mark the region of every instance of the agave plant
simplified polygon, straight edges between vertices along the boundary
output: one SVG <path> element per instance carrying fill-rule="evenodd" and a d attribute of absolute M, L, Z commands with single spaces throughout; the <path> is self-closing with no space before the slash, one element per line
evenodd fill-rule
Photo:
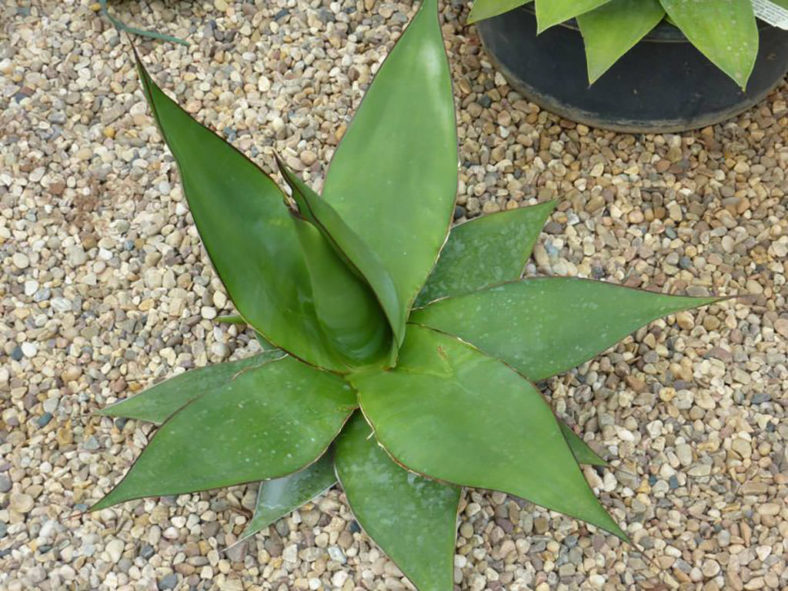
<path fill-rule="evenodd" d="M 268 349 L 253 357 L 189 371 L 100 412 L 161 425 L 126 475 L 91 511 L 143 497 L 177 494 L 261 481 L 256 510 L 243 536 L 254 534 L 339 481 L 358 522 L 420 590 L 452 590 L 453 559 L 461 486 L 503 491 L 579 519 L 628 540 L 586 483 L 579 465 L 605 462 L 555 414 L 533 383 L 574 367 L 656 317 L 716 301 L 659 294 L 574 278 L 520 278 L 540 228 L 554 207 L 552 202 L 491 215 L 451 228 L 457 180 L 456 130 L 450 76 L 440 31 L 436 0 L 425 1 L 376 76 L 334 156 L 319 196 L 281 162 L 278 166 L 291 191 L 290 198 L 260 168 L 191 117 L 159 89 L 137 59 L 144 91 L 162 134 L 177 161 L 189 206 L 210 258 L 244 322 L 254 329 Z"/>
<path fill-rule="evenodd" d="M 752 0 L 534 0 L 538 33 L 574 17 L 584 39 L 589 82 L 593 83 L 639 41 L 664 19 L 679 28 L 689 41 L 712 62 L 744 89 L 755 64 L 758 51 L 758 33 Z M 475 22 L 502 14 L 528 3 L 532 0 L 475 0 L 468 21 Z M 772 0 L 778 6 L 788 9 L 788 0 Z"/>

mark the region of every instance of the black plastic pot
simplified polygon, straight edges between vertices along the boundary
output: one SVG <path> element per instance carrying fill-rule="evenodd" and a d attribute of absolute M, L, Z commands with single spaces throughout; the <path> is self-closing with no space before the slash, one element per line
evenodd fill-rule
<path fill-rule="evenodd" d="M 513 88 L 535 103 L 568 119 L 597 127 L 630 132 L 661 132 L 686 130 L 710 125 L 735 116 L 759 102 L 782 80 L 788 69 L 788 33 L 759 21 L 759 51 L 756 65 L 744 92 L 695 48 L 676 27 L 663 22 L 626 54 L 593 84 L 589 86 L 582 36 L 574 21 L 561 24 L 536 35 L 536 19 L 532 8 L 525 6 L 477 24 L 479 35 L 494 64 L 510 82 Z"/>

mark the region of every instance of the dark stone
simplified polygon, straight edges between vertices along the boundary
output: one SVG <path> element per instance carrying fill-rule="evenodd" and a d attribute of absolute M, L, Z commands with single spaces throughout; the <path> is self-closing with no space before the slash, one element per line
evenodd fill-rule
<path fill-rule="evenodd" d="M 677 477 L 673 475 L 669 477 L 668 483 L 671 490 L 675 490 L 679 487 L 679 483 Z"/>
<path fill-rule="evenodd" d="M 349 527 L 349 531 L 352 533 L 360 533 L 361 529 L 357 521 L 353 520 L 350 524 Z"/>
<path fill-rule="evenodd" d="M 771 401 L 771 396 L 766 393 L 757 393 L 753 395 L 751 400 L 752 404 L 762 404 Z"/>
<path fill-rule="evenodd" d="M 173 573 L 169 573 L 160 579 L 158 583 L 158 590 L 165 590 L 174 589 L 177 584 L 177 576 Z"/>
<path fill-rule="evenodd" d="M 16 361 L 20 361 L 23 357 L 23 353 L 20 346 L 16 346 L 12 351 L 10 355 L 13 360 Z"/>
<path fill-rule="evenodd" d="M 144 544 L 138 553 L 140 557 L 146 560 L 150 559 L 155 553 L 155 549 L 149 544 Z"/>
<path fill-rule="evenodd" d="M 477 103 L 484 108 L 488 108 L 492 105 L 492 100 L 488 95 L 484 94 L 478 98 Z"/>
<path fill-rule="evenodd" d="M 53 416 L 50 412 L 45 412 L 42 416 L 38 418 L 37 423 L 39 427 L 43 427 L 47 425 L 52 420 Z"/>

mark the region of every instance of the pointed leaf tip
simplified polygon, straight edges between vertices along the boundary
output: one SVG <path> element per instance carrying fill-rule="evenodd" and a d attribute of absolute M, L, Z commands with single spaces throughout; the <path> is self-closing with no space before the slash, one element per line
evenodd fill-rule
<path fill-rule="evenodd" d="M 460 337 L 490 355 L 508 363 L 532 380 L 538 381 L 574 367 L 592 358 L 642 326 L 660 317 L 721 301 L 716 297 L 696 298 L 661 294 L 587 279 L 548 277 L 521 280 L 456 297 L 437 301 L 422 309 L 414 311 L 410 321 Z"/>
<path fill-rule="evenodd" d="M 350 380 L 358 391 L 362 410 L 373 426 L 376 438 L 390 454 L 410 470 L 444 482 L 506 492 L 582 520 L 620 536 L 624 533 L 601 505 L 586 482 L 552 412 L 540 394 L 531 384 L 505 364 L 452 337 L 416 326 L 410 326 L 401 352 L 398 366 L 390 371 L 351 376 Z"/>
<path fill-rule="evenodd" d="M 165 422 L 121 481 L 90 509 L 95 511 L 126 501 L 144 497 L 180 494 L 282 477 L 305 467 L 322 455 L 356 406 L 355 397 L 347 384 L 334 374 L 317 370 L 289 356 L 243 372 L 225 387 L 194 400 Z"/>
<path fill-rule="evenodd" d="M 460 493 L 459 487 L 439 483 L 406 471 L 395 463 L 379 445 L 360 412 L 355 414 L 336 442 L 336 471 L 354 515 L 366 532 L 387 554 L 418 589 L 433 591 L 453 591 L 453 563 L 457 525 L 457 516 Z"/>
<path fill-rule="evenodd" d="M 323 197 L 377 258 L 394 283 L 398 309 L 393 324 L 400 343 L 410 307 L 427 278 L 448 232 L 456 194 L 458 165 L 454 103 L 450 74 L 439 22 L 436 0 L 427 0 L 423 4 L 380 68 L 337 149 L 326 176 Z"/>

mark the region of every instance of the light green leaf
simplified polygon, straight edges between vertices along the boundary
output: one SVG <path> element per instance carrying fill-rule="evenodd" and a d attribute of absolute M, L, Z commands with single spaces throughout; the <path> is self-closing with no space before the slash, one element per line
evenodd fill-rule
<path fill-rule="evenodd" d="M 384 355 L 392 350 L 392 338 L 390 328 L 380 307 L 368 285 L 350 270 L 315 226 L 307 220 L 295 219 L 295 224 L 309 272 L 316 315 L 324 334 L 328 335 L 332 344 L 342 356 L 355 364 L 361 365 L 381 360 Z"/>
<path fill-rule="evenodd" d="M 662 316 L 713 303 L 720 298 L 696 298 L 666 295 L 589 280 L 551 277 L 521 280 L 458 297 L 438 301 L 414 312 L 411 321 L 461 338 L 490 355 L 508 363 L 532 380 L 538 381 L 574 367 L 594 357 L 640 327 Z"/>
<path fill-rule="evenodd" d="M 304 504 L 313 499 L 333 486 L 336 480 L 332 458 L 330 450 L 314 463 L 299 471 L 281 478 L 261 482 L 253 516 L 241 535 L 238 542 L 242 541 L 289 514 Z"/>
<path fill-rule="evenodd" d="M 379 70 L 336 152 L 325 181 L 323 197 L 377 258 L 395 284 L 399 307 L 397 317 L 392 323 L 395 335 L 402 338 L 410 306 L 423 285 L 434 264 L 448 231 L 453 211 L 456 190 L 458 161 L 453 97 L 450 75 L 437 14 L 437 0 L 424 0 L 420 9 Z M 350 251 L 347 255 L 360 267 Z"/>
<path fill-rule="evenodd" d="M 421 327 L 409 326 L 397 368 L 389 371 L 352 374 L 349 379 L 358 391 L 361 408 L 374 430 L 376 438 L 398 462 L 412 470 L 436 479 L 465 486 L 497 490 L 524 498 L 550 509 L 581 519 L 626 539 L 625 535 L 601 506 L 586 482 L 551 410 L 538 391 L 525 379 L 503 363 L 452 337 Z"/>
<path fill-rule="evenodd" d="M 757 56 L 759 37 L 751 0 L 659 0 L 667 13 L 682 32 L 708 59 L 735 81 L 744 89 L 755 64 Z"/>
<path fill-rule="evenodd" d="M 559 424 L 563 434 L 577 462 L 581 464 L 599 466 L 607 466 L 607 462 L 588 446 L 589 445 L 567 425 L 559 419 Z"/>
<path fill-rule="evenodd" d="M 658 0 L 612 0 L 602 6 L 578 16 L 577 21 L 584 40 L 586 54 L 589 83 L 593 83 L 623 55 L 637 43 L 663 19 L 665 12 Z"/>
<path fill-rule="evenodd" d="M 225 315 L 215 318 L 216 322 L 222 324 L 246 324 L 246 321 L 239 315 Z"/>
<path fill-rule="evenodd" d="M 537 0 L 535 7 L 535 11 L 537 20 L 537 34 L 538 34 L 553 26 L 578 16 L 605 4 L 611 0 Z"/>
<path fill-rule="evenodd" d="M 547 218 L 556 206 L 553 200 L 542 204 L 505 211 L 480 217 L 452 228 L 448 239 L 432 272 L 414 305 L 422 306 L 436 299 L 468 293 L 485 287 L 520 278 L 535 242 Z"/>
<path fill-rule="evenodd" d="M 396 288 L 392 279 L 378 258 L 344 222 L 333 208 L 281 162 L 277 159 L 281 173 L 292 190 L 293 197 L 297 204 L 301 214 L 315 225 L 347 266 L 372 288 L 391 325 L 392 331 L 401 331 L 405 328 L 399 324 L 400 306 Z M 400 343 L 402 335 L 395 332 L 396 343 Z M 396 345 L 392 354 L 396 357 Z"/>
<path fill-rule="evenodd" d="M 242 372 L 225 387 L 198 398 L 176 413 L 164 423 L 120 483 L 90 510 L 99 510 L 121 502 L 142 497 L 180 494 L 281 477 L 304 468 L 322 455 L 357 404 L 352 391 L 342 379 L 333 374 L 318 370 L 288 356 Z"/>
<path fill-rule="evenodd" d="M 146 96 L 163 135 L 178 164 L 186 197 L 196 225 L 210 258 L 242 317 L 268 340 L 297 357 L 315 365 L 339 371 L 345 371 L 345 363 L 322 332 L 314 308 L 309 276 L 290 212 L 283 203 L 284 195 L 268 176 L 253 163 L 219 137 L 195 121 L 159 89 L 138 60 L 138 68 Z"/>
<path fill-rule="evenodd" d="M 396 464 L 377 443 L 368 425 L 360 413 L 356 413 L 335 443 L 335 458 L 336 472 L 355 516 L 368 535 L 380 546 L 417 588 L 426 591 L 453 591 L 453 564 L 460 493 L 459 487 L 439 483 L 407 471 Z"/>
<path fill-rule="evenodd" d="M 273 351 L 236 361 L 222 363 L 191 370 L 168 379 L 163 382 L 153 386 L 138 394 L 97 411 L 99 415 L 130 418 L 160 424 L 185 405 L 193 400 L 211 392 L 224 388 L 242 372 L 286 356 L 283 351 Z"/>
<path fill-rule="evenodd" d="M 468 24 L 470 24 L 499 15 L 531 2 L 533 0 L 475 0 L 467 20 Z"/>

